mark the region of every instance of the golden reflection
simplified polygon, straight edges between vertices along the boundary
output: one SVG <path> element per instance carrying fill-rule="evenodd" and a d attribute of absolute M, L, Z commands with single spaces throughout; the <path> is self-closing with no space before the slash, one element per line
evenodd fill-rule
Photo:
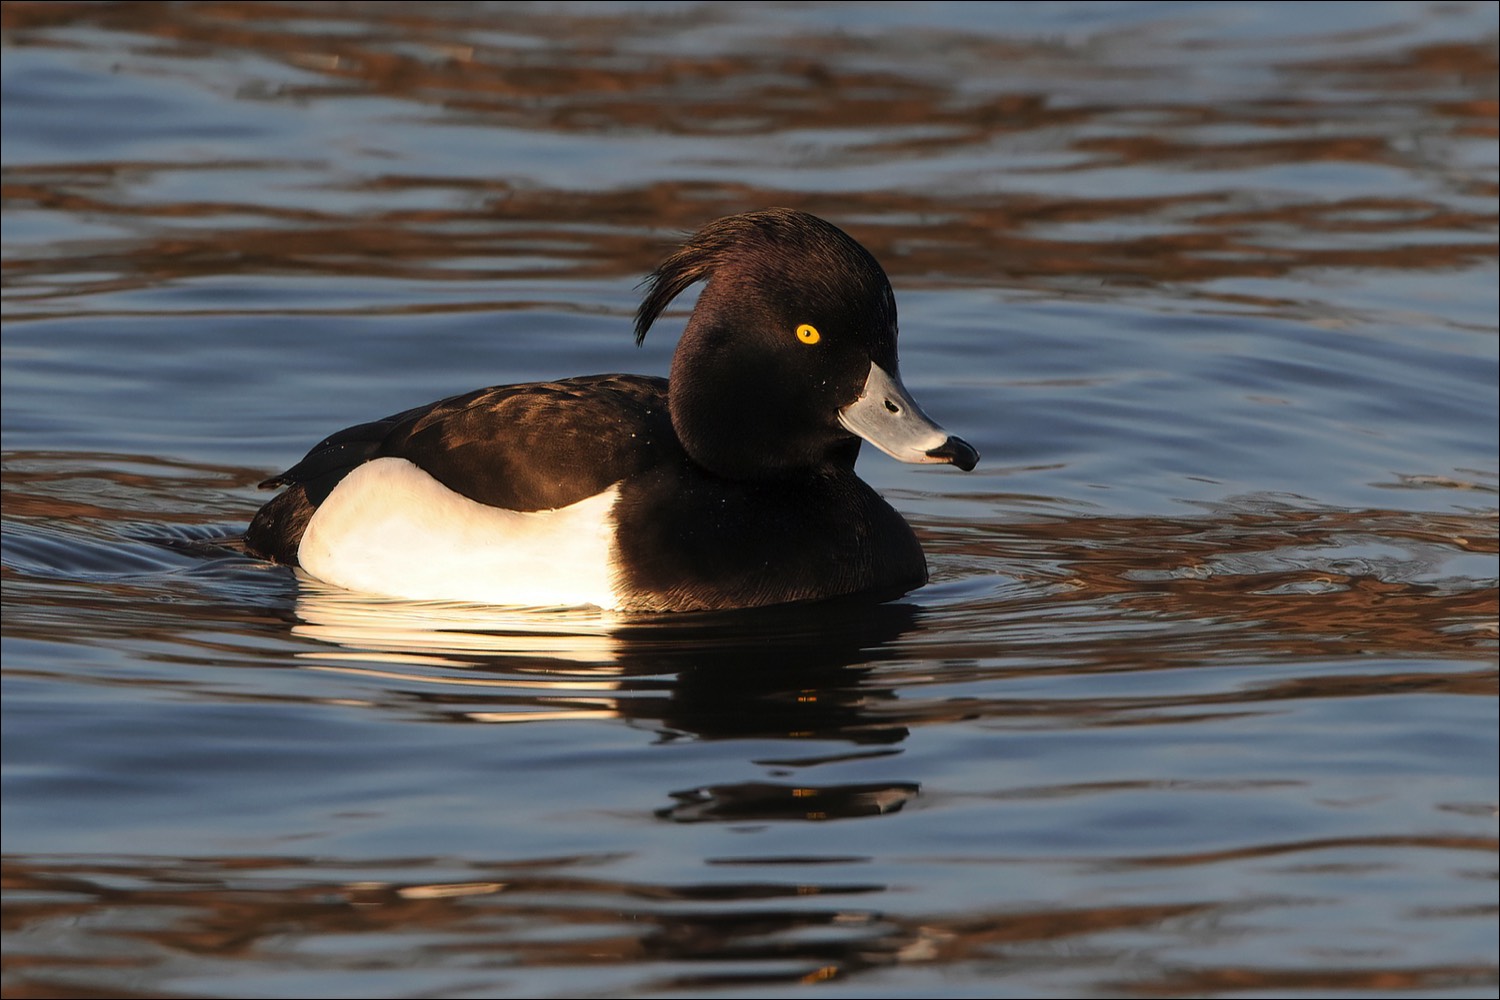
<path fill-rule="evenodd" d="M 84 451 L 50 452 L 7 450 L 0 459 L 3 470 L 4 511 L 7 519 L 62 522 L 121 521 L 132 513 L 155 522 L 189 525 L 210 522 L 213 515 L 241 517 L 245 505 L 233 498 L 232 491 L 254 486 L 254 472 L 245 468 L 179 461 L 158 456 Z M 194 504 L 183 504 L 184 494 L 192 491 Z"/>
<path fill-rule="evenodd" d="M 923 537 L 930 555 L 1017 573 L 1051 587 L 1027 599 L 1043 609 L 1098 607 L 1122 624 L 1131 619 L 1182 623 L 1186 629 L 1156 648 L 1149 636 L 1135 635 L 1131 644 L 1148 658 L 1191 660 L 1196 653 L 1179 645 L 1195 631 L 1214 631 L 1215 655 L 1222 661 L 1247 657 L 1302 660 L 1341 656 L 1438 657 L 1469 658 L 1495 646 L 1497 598 L 1496 581 L 1439 572 L 1447 561 L 1468 554 L 1492 556 L 1500 552 L 1500 516 L 1493 512 L 1421 512 L 1300 507 L 1268 499 L 1223 504 L 1199 517 L 1090 517 L 968 524 L 960 531 L 939 531 Z M 1005 605 L 988 605 L 1003 614 Z"/>
<path fill-rule="evenodd" d="M 652 47 L 664 35 L 718 21 L 707 8 L 613 14 L 534 7 L 464 7 L 425 14 L 427 6 L 261 4 L 231 1 L 167 6 L 11 2 L 3 8 L 7 45 L 48 45 L 58 27 L 101 27 L 140 40 L 131 60 L 152 60 L 155 73 L 176 74 L 170 53 L 187 47 L 297 67 L 294 79 L 245 83 L 244 99 L 291 103 L 382 94 L 427 109 L 445 121 L 547 134 L 702 138 L 830 133 L 847 138 L 805 150 L 803 159 L 832 168 L 956 155 L 975 165 L 969 182 L 923 186 L 849 184 L 818 192 L 706 176 L 626 181 L 604 190 L 563 190 L 509 179 L 388 173 L 326 180 L 351 192 L 422 195 L 421 206 L 294 208 L 247 200 L 173 201 L 142 194 L 176 173 L 231 170 L 274 177 L 305 163 L 30 162 L 5 169 L 6 210 L 43 210 L 106 220 L 160 220 L 137 235 L 81 240 L 38 257 L 8 254 L 6 279 L 15 317 L 80 307 L 49 302 L 212 275 L 287 274 L 443 281 L 630 278 L 650 270 L 671 238 L 717 216 L 778 203 L 858 224 L 858 236 L 904 285 L 1049 281 L 1194 283 L 1334 268 L 1453 269 L 1496 260 L 1494 182 L 1443 180 L 1431 196 L 1243 194 L 1233 176 L 1220 185 L 1184 184 L 1182 193 L 1121 195 L 1105 180 L 1089 195 L 1005 194 L 990 173 L 1054 174 L 1117 170 L 1227 172 L 1321 163 L 1382 166 L 1449 178 L 1452 140 L 1496 137 L 1496 39 L 1412 47 L 1380 56 L 1281 63 L 1281 89 L 1239 101 L 1139 103 L 1056 101 L 1039 94 L 1036 81 L 997 69 L 1027 59 L 1044 68 L 1060 56 L 1048 45 L 962 32 L 932 32 L 931 48 L 973 72 L 933 74 L 930 62 L 913 63 L 899 32 L 855 40 L 838 34 L 802 36 L 790 47 L 697 53 Z M 375 307 L 383 311 L 495 308 L 471 300 Z M 1381 100 L 1384 113 L 1350 118 L 1346 100 Z M 1006 151 L 1050 152 L 1045 168 Z M 1328 108 L 1288 95 L 1328 91 Z M 1325 111 L 1337 128 L 1315 127 Z"/>
<path fill-rule="evenodd" d="M 1464 991 L 1493 988 L 1496 981 L 1495 968 L 1478 964 L 1450 966 L 1369 967 L 1325 968 L 1290 967 L 1282 969 L 1239 967 L 1207 969 L 1183 968 L 1167 970 L 1160 978 L 1132 984 L 1127 992 L 1136 995 L 1158 997 L 1199 997 L 1244 992 L 1275 996 L 1295 993 L 1368 992 L 1372 995 L 1393 995 L 1405 991 L 1440 994 L 1449 990 Z"/>
<path fill-rule="evenodd" d="M 397 889 L 397 895 L 406 899 L 440 899 L 492 894 L 506 889 L 506 884 L 499 882 L 477 882 L 475 883 L 459 883 L 405 886 Z M 367 883 L 357 888 L 378 890 L 384 887 L 379 883 Z"/>
<path fill-rule="evenodd" d="M 1330 838 L 1282 843 L 1259 844 L 1248 847 L 1214 852 L 1186 853 L 1122 859 L 1111 863 L 1123 867 L 1168 867 L 1213 865 L 1247 859 L 1292 855 L 1300 858 L 1311 853 L 1351 849 L 1416 848 L 1434 850 L 1467 851 L 1494 856 L 1500 849 L 1500 839 L 1492 838 L 1433 835 L 1429 836 L 1379 836 Z M 1302 862 L 1306 870 L 1315 870 L 1316 864 L 1310 860 Z"/>
<path fill-rule="evenodd" d="M 1422 965 L 1372 953 L 1349 965 L 1216 964 L 1211 956 L 1190 968 L 1139 959 L 1139 935 L 1232 922 L 1249 907 L 1272 912 L 1295 901 L 1250 897 L 1221 902 L 1040 906 L 1003 902 L 957 915 L 905 913 L 889 885 L 832 880 L 653 883 L 611 880 L 597 875 L 600 858 L 463 862 L 459 869 L 439 859 L 412 858 L 343 863 L 322 858 L 72 859 L 8 856 L 0 867 L 6 894 L 7 996 L 132 995 L 118 989 L 123 955 L 139 982 L 222 973 L 224 960 L 233 960 L 238 975 L 303 966 L 304 944 L 319 941 L 320 962 L 360 962 L 377 941 L 384 969 L 428 966 L 436 939 L 448 962 L 466 958 L 475 989 L 499 989 L 509 969 L 627 966 L 632 993 L 661 993 L 753 983 L 790 985 L 859 975 L 901 964 L 933 964 L 966 976 L 1002 961 L 1073 976 L 1079 991 L 1163 995 L 1204 995 L 1230 990 L 1369 989 L 1443 990 L 1492 983 L 1493 967 L 1461 964 Z M 74 941 L 63 954 L 49 949 L 66 936 Z"/>

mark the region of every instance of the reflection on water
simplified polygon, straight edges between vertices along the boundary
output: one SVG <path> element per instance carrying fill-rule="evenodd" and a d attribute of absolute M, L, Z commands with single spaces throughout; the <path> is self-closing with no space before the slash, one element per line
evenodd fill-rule
<path fill-rule="evenodd" d="M 530 982 L 564 995 L 572 984 L 635 966 L 650 971 L 630 987 L 639 993 L 820 982 L 892 967 L 973 963 L 1000 970 L 1018 963 L 1055 968 L 1050 980 L 1063 990 L 1092 981 L 1130 983 L 1132 992 L 1173 997 L 1233 992 L 1480 991 L 1493 983 L 1493 970 L 1483 965 L 1419 965 L 1371 969 L 1355 955 L 1311 969 L 1299 965 L 1199 968 L 1189 961 L 1154 965 L 1130 943 L 1139 935 L 1197 931 L 1212 948 L 1213 927 L 1243 921 L 1245 907 L 1231 902 L 1044 907 L 1016 906 L 917 920 L 871 906 L 891 886 L 818 877 L 823 865 L 783 858 L 778 864 L 797 873 L 763 881 L 732 880 L 737 868 L 766 861 L 724 859 L 719 867 L 731 880 L 669 885 L 613 881 L 588 874 L 605 859 L 590 857 L 471 861 L 462 866 L 384 858 L 333 866 L 324 858 L 285 856 L 272 859 L 203 858 L 171 863 L 158 859 L 11 860 L 4 863 L 7 895 L 24 907 L 24 928 L 33 940 L 47 940 L 46 932 L 106 909 L 120 922 L 144 921 L 148 925 L 125 934 L 86 930 L 79 951 L 48 956 L 69 965 L 74 977 L 111 980 L 124 968 L 158 960 L 180 967 L 187 987 L 206 987 L 227 973 L 250 988 L 288 974 L 307 984 L 334 983 L 341 967 L 375 973 L 398 990 L 416 968 L 444 968 L 437 978 L 445 995 L 469 994 L 478 983 Z M 1465 854 L 1490 854 L 1494 843 L 1453 843 L 1434 838 L 1398 846 Z M 1245 864 L 1247 858 L 1162 858 L 1205 874 Z M 1290 844 L 1275 851 L 1310 861 L 1336 845 Z M 313 954 L 295 944 L 314 937 L 327 943 Z"/>
<path fill-rule="evenodd" d="M 645 723 L 664 732 L 710 738 L 766 736 L 884 742 L 901 739 L 905 730 L 865 719 L 863 709 L 879 693 L 863 685 L 872 664 L 889 656 L 881 648 L 916 625 L 917 610 L 907 605 L 824 604 L 813 608 L 773 608 L 747 614 L 631 615 L 582 610 L 543 611 L 373 598 L 341 592 L 303 577 L 292 634 L 342 647 L 299 652 L 312 669 L 342 673 L 399 689 L 429 717 L 489 723 L 619 719 Z"/>
<path fill-rule="evenodd" d="M 226 2 L 167 11 L 149 5 L 73 6 L 61 19 L 53 4 L 7 3 L 3 22 L 12 46 L 47 45 L 56 23 L 106 29 L 102 43 L 129 40 L 117 57 L 172 79 L 195 80 L 208 53 L 228 49 L 242 58 L 221 83 L 246 101 L 345 103 L 388 94 L 424 110 L 435 133 L 516 129 L 549 136 L 537 159 L 508 163 L 511 173 L 459 177 L 398 167 L 328 182 L 318 145 L 275 146 L 264 160 L 21 161 L 5 171 L 8 212 L 65 212 L 129 234 L 8 257 L 11 308 L 24 316 L 75 312 L 91 297 L 222 275 L 264 274 L 457 282 L 637 278 L 656 265 L 665 242 L 715 216 L 779 203 L 859 224 L 859 237 L 889 269 L 935 284 L 1195 282 L 1201 295 L 1241 304 L 1270 304 L 1275 298 L 1206 283 L 1343 267 L 1438 271 L 1494 261 L 1495 181 L 1453 167 L 1464 143 L 1497 138 L 1495 36 L 1409 45 L 1366 55 L 1354 30 L 1317 39 L 1335 54 L 1265 67 L 1255 40 L 1227 41 L 1213 80 L 1168 61 L 1159 80 L 1143 79 L 1137 59 L 1181 60 L 1170 22 L 1092 50 L 933 26 L 918 36 L 822 34 L 789 51 L 779 40 L 738 37 L 714 5 L 672 11 L 631 8 L 628 14 L 507 8 L 501 35 L 490 10 L 367 7 L 342 18 L 321 7 L 284 5 L 269 19 L 253 4 Z M 549 155 L 564 160 L 616 155 L 607 186 L 592 169 L 573 184 Z M 889 164 L 917 164 L 953 182 L 913 188 Z M 12 99 L 29 124 L 50 110 L 29 88 Z M 268 191 L 246 180 L 263 175 L 309 180 Z M 141 217 L 177 224 L 142 237 L 129 222 Z M 697 167 L 685 181 L 660 162 L 674 155 Z M 1426 193 L 1383 176 L 1399 173 L 1432 179 Z M 1170 192 L 1143 188 L 1152 171 L 1175 178 Z M 429 288 L 422 303 L 381 304 L 381 311 L 434 308 Z M 214 312 L 259 311 L 255 303 L 218 302 Z M 846 171 L 832 188 L 815 177 L 819 167 Z M 1240 179 L 1267 172 L 1253 196 L 1238 190 Z M 452 308 L 493 309 L 466 292 Z M 205 190 L 217 197 L 173 200 L 171 194 Z M 724 154 L 743 160 L 741 172 L 715 162 Z"/>
<path fill-rule="evenodd" d="M 289 966 L 313 977 L 328 958 L 341 958 L 400 978 L 400 970 L 434 959 L 424 938 L 440 938 L 460 966 L 504 976 L 511 967 L 539 969 L 545 989 L 570 967 L 661 966 L 665 972 L 636 986 L 642 992 L 816 981 L 846 976 L 871 967 L 950 960 L 997 950 L 1018 951 L 1161 925 L 1167 921 L 1212 917 L 1212 906 L 1107 907 L 1089 911 L 1014 912 L 918 923 L 868 910 L 867 897 L 888 887 L 873 884 L 782 881 L 665 886 L 611 882 L 579 874 L 598 859 L 566 858 L 517 863 L 479 862 L 463 873 L 464 881 L 420 882 L 420 869 L 395 882 L 369 877 L 383 869 L 402 871 L 401 862 L 376 860 L 357 866 L 346 882 L 308 882 L 305 871 L 326 871 L 319 859 L 280 858 L 248 863 L 241 859 L 199 859 L 172 869 L 123 860 L 58 866 L 7 865 L 9 890 L 35 899 L 34 920 L 64 922 L 106 903 L 124 912 L 164 908 L 174 914 L 167 926 L 137 935 L 149 952 L 189 954 L 247 962 L 252 983 L 260 966 Z M 286 934 L 322 933 L 338 944 L 322 961 L 285 946 Z M 117 966 L 121 956 L 107 953 L 67 957 L 84 969 Z M 1412 984 L 1452 982 L 1464 973 L 1413 973 Z M 713 912 L 711 903 L 728 899 L 755 904 L 749 910 Z M 537 925 L 566 931 L 548 939 L 516 932 Z M 1370 978 L 1348 972 L 1339 978 L 1353 987 Z M 679 962 L 693 962 L 701 971 L 666 972 Z M 1105 967 L 1118 953 L 1085 963 Z M 495 937 L 509 942 L 497 952 Z M 205 982 L 213 964 L 198 975 Z"/>
<path fill-rule="evenodd" d="M 576 5 L 224 3 L 4 5 L 4 488 L 5 992 L 7 996 L 545 996 L 821 992 L 843 995 L 1494 995 L 1497 603 L 1495 244 L 1500 75 L 1493 7 L 1460 4 Z M 779 203 L 844 224 L 880 257 L 898 289 L 906 376 L 988 459 L 960 482 L 865 455 L 859 467 L 921 534 L 934 581 L 896 605 L 834 604 L 686 617 L 539 611 L 368 599 L 242 557 L 232 539 L 263 498 L 251 488 L 327 429 L 486 384 L 617 369 L 666 373 L 673 322 L 636 354 L 628 333 L 638 282 L 679 234 L 717 216 Z"/>

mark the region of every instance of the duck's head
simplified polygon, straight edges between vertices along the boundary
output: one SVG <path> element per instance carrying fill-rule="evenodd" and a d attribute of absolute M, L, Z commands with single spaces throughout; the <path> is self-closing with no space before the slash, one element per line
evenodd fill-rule
<path fill-rule="evenodd" d="M 720 475 L 738 479 L 773 478 L 826 467 L 852 467 L 861 437 L 902 462 L 950 463 L 968 472 L 978 461 L 977 451 L 927 418 L 901 383 L 897 360 L 897 312 L 890 284 L 881 266 L 867 250 L 838 228 L 805 212 L 776 208 L 718 219 L 698 232 L 647 277 L 647 293 L 635 317 L 638 343 L 666 306 L 691 283 L 707 281 L 675 352 L 669 390 L 671 416 L 677 435 L 695 462 Z"/>

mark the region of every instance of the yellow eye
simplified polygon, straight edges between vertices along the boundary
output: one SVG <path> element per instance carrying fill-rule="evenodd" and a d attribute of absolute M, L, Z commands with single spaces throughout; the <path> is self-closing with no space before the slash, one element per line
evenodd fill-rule
<path fill-rule="evenodd" d="M 819 331 L 813 326 L 809 324 L 801 324 L 796 329 L 796 336 L 802 343 L 810 345 L 818 343 L 821 338 Z"/>

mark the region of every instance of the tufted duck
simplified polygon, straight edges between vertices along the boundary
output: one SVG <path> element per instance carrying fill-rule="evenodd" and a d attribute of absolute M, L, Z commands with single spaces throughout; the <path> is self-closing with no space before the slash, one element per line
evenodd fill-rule
<path fill-rule="evenodd" d="M 897 373 L 897 310 L 887 276 L 871 254 L 839 228 L 802 211 L 772 209 L 719 219 L 700 231 L 652 272 L 634 325 L 638 344 L 671 300 L 695 282 L 707 281 L 674 355 L 669 378 L 614 374 L 480 389 L 337 432 L 261 488 L 288 487 L 259 510 L 244 536 L 248 551 L 349 589 L 403 598 L 652 611 L 742 608 L 859 594 L 886 600 L 926 583 L 927 567 L 915 535 L 901 516 L 853 472 L 861 438 L 901 461 L 976 466 L 977 451 L 932 422 L 909 396 Z"/>

